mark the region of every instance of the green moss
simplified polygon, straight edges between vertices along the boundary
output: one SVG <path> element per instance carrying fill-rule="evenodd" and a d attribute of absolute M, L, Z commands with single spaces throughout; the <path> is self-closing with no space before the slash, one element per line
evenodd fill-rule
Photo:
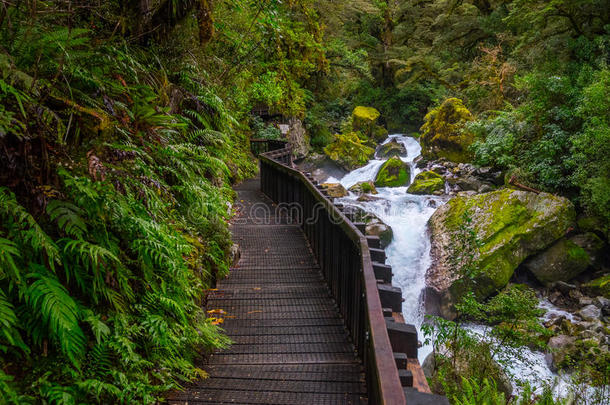
<path fill-rule="evenodd" d="M 443 191 L 445 186 L 445 182 L 443 178 L 438 174 L 434 172 L 430 171 L 426 171 L 418 174 L 415 178 L 413 182 L 409 187 L 407 191 L 408 193 L 420 195 L 432 194 L 436 192 Z"/>
<path fill-rule="evenodd" d="M 442 103 L 438 108 L 432 110 L 426 115 L 424 124 L 421 129 L 422 133 L 420 140 L 422 147 L 422 155 L 427 158 L 431 159 L 443 157 L 455 162 L 467 162 L 471 160 L 469 149 L 474 140 L 474 135 L 465 128 L 465 124 L 474 120 L 474 116 L 470 112 L 463 104 L 462 100 L 455 98 L 449 98 Z"/>
<path fill-rule="evenodd" d="M 358 106 L 353 110 L 353 116 L 355 121 L 370 123 L 375 123 L 380 116 L 379 111 L 372 107 Z"/>
<path fill-rule="evenodd" d="M 408 184 L 410 177 L 410 169 L 408 165 L 399 158 L 393 157 L 384 163 L 377 174 L 374 185 L 378 187 L 399 187 Z"/>
<path fill-rule="evenodd" d="M 561 238 L 572 224 L 575 216 L 573 206 L 568 200 L 548 194 L 537 194 L 507 189 L 470 197 L 460 196 L 449 201 L 439 214 L 442 218 L 442 228 L 435 232 L 448 233 L 457 237 L 466 211 L 472 218 L 471 226 L 476 235 L 478 242 L 476 262 L 476 275 L 474 284 L 455 283 L 451 290 L 452 294 L 459 296 L 468 289 L 474 289 L 479 296 L 486 297 L 506 285 L 519 265 L 528 257 L 549 246 L 549 244 Z M 438 220 L 433 216 L 431 227 L 438 227 Z M 449 254 L 456 254 L 451 252 L 452 246 L 448 246 Z"/>
<path fill-rule="evenodd" d="M 328 157 L 346 169 L 350 171 L 367 164 L 374 154 L 374 149 L 364 144 L 356 132 L 353 132 L 345 134 L 337 134 L 334 141 L 323 149 Z"/>

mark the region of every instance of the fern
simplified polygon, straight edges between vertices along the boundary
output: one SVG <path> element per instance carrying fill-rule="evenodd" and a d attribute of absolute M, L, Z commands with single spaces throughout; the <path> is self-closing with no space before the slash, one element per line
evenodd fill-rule
<path fill-rule="evenodd" d="M 85 351 L 86 338 L 79 325 L 79 313 L 77 304 L 70 296 L 64 286 L 54 277 L 49 274 L 37 265 L 33 272 L 27 276 L 35 281 L 29 286 L 25 297 L 25 301 L 31 309 L 39 314 L 47 327 L 49 335 L 58 342 L 62 352 L 74 365 L 78 366 Z"/>
<path fill-rule="evenodd" d="M 14 311 L 14 307 L 8 299 L 4 292 L 0 289 L 0 349 L 7 350 L 8 348 L 2 344 L 3 341 L 22 350 L 25 353 L 29 353 L 29 349 L 23 341 L 21 336 L 17 328 L 18 320 Z"/>
<path fill-rule="evenodd" d="M 78 239 L 82 239 L 87 231 L 87 227 L 82 217 L 84 211 L 73 204 L 56 200 L 52 200 L 47 205 L 46 209 L 48 214 L 52 221 L 57 221 L 58 226 L 69 236 Z"/>
<path fill-rule="evenodd" d="M 52 239 L 44 232 L 37 222 L 16 200 L 15 195 L 4 187 L 0 187 L 0 216 L 5 222 L 4 226 L 10 226 L 10 228 L 22 241 L 27 243 L 36 253 L 40 253 L 44 252 L 47 256 L 49 265 L 53 270 L 55 263 L 60 263 L 59 249 Z"/>
<path fill-rule="evenodd" d="M 21 257 L 17 244 L 10 240 L 0 237 L 0 280 L 7 278 L 13 283 L 20 285 L 22 284 L 21 272 L 14 260 Z"/>

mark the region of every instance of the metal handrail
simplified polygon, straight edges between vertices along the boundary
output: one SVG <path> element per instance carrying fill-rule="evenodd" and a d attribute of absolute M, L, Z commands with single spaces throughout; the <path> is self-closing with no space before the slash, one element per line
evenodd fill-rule
<path fill-rule="evenodd" d="M 289 210 L 291 205 L 298 204 L 302 214 L 301 222 L 303 230 L 322 269 L 323 273 L 343 316 L 359 356 L 362 360 L 365 368 L 369 402 L 373 404 L 402 405 L 406 403 L 386 325 L 366 237 L 358 229 L 303 173 L 291 167 L 291 152 L 289 148 L 284 148 L 260 154 L 261 176 L 261 190 L 277 204 L 286 204 Z"/>

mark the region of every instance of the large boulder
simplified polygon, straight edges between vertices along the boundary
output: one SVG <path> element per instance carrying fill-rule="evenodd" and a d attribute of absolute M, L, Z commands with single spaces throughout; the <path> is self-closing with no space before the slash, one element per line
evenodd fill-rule
<path fill-rule="evenodd" d="M 353 132 L 345 134 L 339 134 L 335 135 L 335 140 L 323 149 L 328 157 L 346 170 L 351 171 L 367 164 L 374 154 L 374 149 L 364 144 L 356 132 Z"/>
<path fill-rule="evenodd" d="M 380 159 L 386 159 L 392 157 L 407 157 L 407 152 L 406 147 L 395 139 L 392 140 L 380 146 L 379 147 L 376 156 Z"/>
<path fill-rule="evenodd" d="M 575 216 L 574 207 L 567 199 L 544 193 L 537 193 L 510 189 L 504 189 L 493 192 L 471 196 L 457 196 L 441 207 L 433 214 L 428 223 L 431 236 L 431 254 L 433 262 L 427 272 L 426 279 L 427 284 L 426 299 L 436 304 L 437 309 L 426 303 L 428 309 L 450 319 L 455 317 L 453 306 L 466 292 L 472 290 L 481 298 L 487 297 L 507 285 L 516 268 L 528 257 L 545 249 L 563 236 L 573 223 Z M 463 277 L 464 270 L 468 271 L 470 277 Z"/>
<path fill-rule="evenodd" d="M 408 185 L 410 178 L 410 168 L 408 164 L 404 162 L 399 158 L 393 157 L 386 161 L 379 170 L 376 176 L 374 184 L 378 187 L 398 187 Z"/>
<path fill-rule="evenodd" d="M 348 194 L 347 190 L 339 183 L 325 183 L 321 184 L 321 186 L 328 194 L 330 198 L 341 198 L 347 196 Z"/>
<path fill-rule="evenodd" d="M 425 171 L 416 175 L 416 176 L 412 184 L 408 188 L 407 192 L 411 194 L 422 195 L 434 194 L 443 193 L 445 186 L 445 182 L 442 176 L 432 171 Z"/>
<path fill-rule="evenodd" d="M 384 141 L 388 136 L 388 131 L 383 127 L 377 124 L 377 121 L 380 116 L 379 111 L 372 107 L 358 106 L 353 110 L 352 117 L 352 127 L 354 131 L 359 131 L 367 137 L 373 140 L 377 143 Z"/>
<path fill-rule="evenodd" d="M 527 260 L 524 265 L 540 282 L 546 285 L 559 281 L 568 281 L 575 277 L 587 269 L 601 253 L 604 247 L 604 242 L 593 233 L 587 233 L 563 238 L 554 243 L 551 247 Z"/>
<path fill-rule="evenodd" d="M 422 133 L 420 140 L 422 147 L 422 157 L 429 159 L 445 158 L 454 162 L 467 162 L 471 160 L 471 155 L 469 149 L 474 140 L 474 136 L 466 127 L 466 123 L 474 120 L 474 117 L 463 104 L 461 100 L 456 98 L 449 98 L 442 103 L 439 107 L 432 110 L 425 116 L 425 122 L 421 129 Z"/>

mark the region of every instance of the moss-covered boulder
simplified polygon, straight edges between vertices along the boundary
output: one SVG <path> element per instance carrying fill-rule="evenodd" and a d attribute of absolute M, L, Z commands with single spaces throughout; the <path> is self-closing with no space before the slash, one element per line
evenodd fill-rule
<path fill-rule="evenodd" d="M 382 165 L 377 174 L 374 184 L 378 187 L 398 187 L 408 185 L 410 178 L 410 168 L 407 163 L 396 157 L 393 157 L 388 160 Z"/>
<path fill-rule="evenodd" d="M 352 111 L 352 127 L 354 131 L 360 132 L 377 143 L 383 142 L 388 136 L 388 131 L 383 127 L 377 124 L 380 115 L 379 111 L 372 107 L 358 106 Z"/>
<path fill-rule="evenodd" d="M 356 106 L 352 113 L 352 120 L 353 126 L 355 130 L 369 129 L 370 128 L 377 123 L 377 121 L 380 116 L 380 112 L 372 107 Z"/>
<path fill-rule="evenodd" d="M 362 181 L 355 184 L 349 188 L 349 192 L 350 191 L 360 194 L 378 194 L 378 193 L 373 182 L 371 181 Z"/>
<path fill-rule="evenodd" d="M 567 282 L 581 273 L 591 266 L 604 248 L 604 242 L 596 235 L 592 233 L 588 233 L 560 239 L 547 249 L 525 261 L 524 265 L 542 284 L 549 285 L 558 281 L 563 281 Z"/>
<path fill-rule="evenodd" d="M 438 193 L 442 193 L 445 188 L 445 182 L 442 176 L 432 171 L 425 171 L 417 174 L 412 184 L 408 188 L 407 192 L 411 194 L 422 195 L 426 195 Z"/>
<path fill-rule="evenodd" d="M 471 156 L 469 149 L 474 140 L 474 135 L 464 126 L 469 122 L 474 120 L 474 116 L 470 112 L 463 104 L 461 100 L 456 98 L 449 98 L 442 103 L 439 107 L 432 110 L 425 116 L 425 123 L 421 128 L 422 134 L 420 138 L 420 142 L 422 147 L 422 155 L 427 159 L 432 159 L 445 158 L 454 162 L 467 162 L 471 160 Z"/>
<path fill-rule="evenodd" d="M 507 189 L 471 196 L 457 196 L 436 211 L 428 222 L 432 242 L 431 251 L 433 263 L 428 270 L 426 280 L 428 286 L 426 299 L 436 304 L 426 303 L 427 308 L 434 308 L 443 316 L 451 319 L 454 315 L 452 307 L 466 292 L 472 290 L 480 297 L 486 297 L 506 286 L 514 271 L 526 258 L 543 250 L 565 235 L 566 231 L 573 225 L 575 217 L 574 207 L 569 200 L 546 193 L 537 193 Z M 469 277 L 464 277 L 464 270 L 468 270 Z"/>
<path fill-rule="evenodd" d="M 346 170 L 350 171 L 363 166 L 367 164 L 374 154 L 374 149 L 364 144 L 356 132 L 352 132 L 345 134 L 336 134 L 333 142 L 324 148 L 324 152 L 328 157 Z"/>
<path fill-rule="evenodd" d="M 386 159 L 392 157 L 407 157 L 407 151 L 404 145 L 396 140 L 397 139 L 392 139 L 392 140 L 380 146 L 379 146 L 378 150 L 376 154 L 378 158 L 382 159 Z"/>
<path fill-rule="evenodd" d="M 328 194 L 330 198 L 341 198 L 347 196 L 348 194 L 347 190 L 341 184 L 337 183 L 324 183 L 320 185 Z"/>

